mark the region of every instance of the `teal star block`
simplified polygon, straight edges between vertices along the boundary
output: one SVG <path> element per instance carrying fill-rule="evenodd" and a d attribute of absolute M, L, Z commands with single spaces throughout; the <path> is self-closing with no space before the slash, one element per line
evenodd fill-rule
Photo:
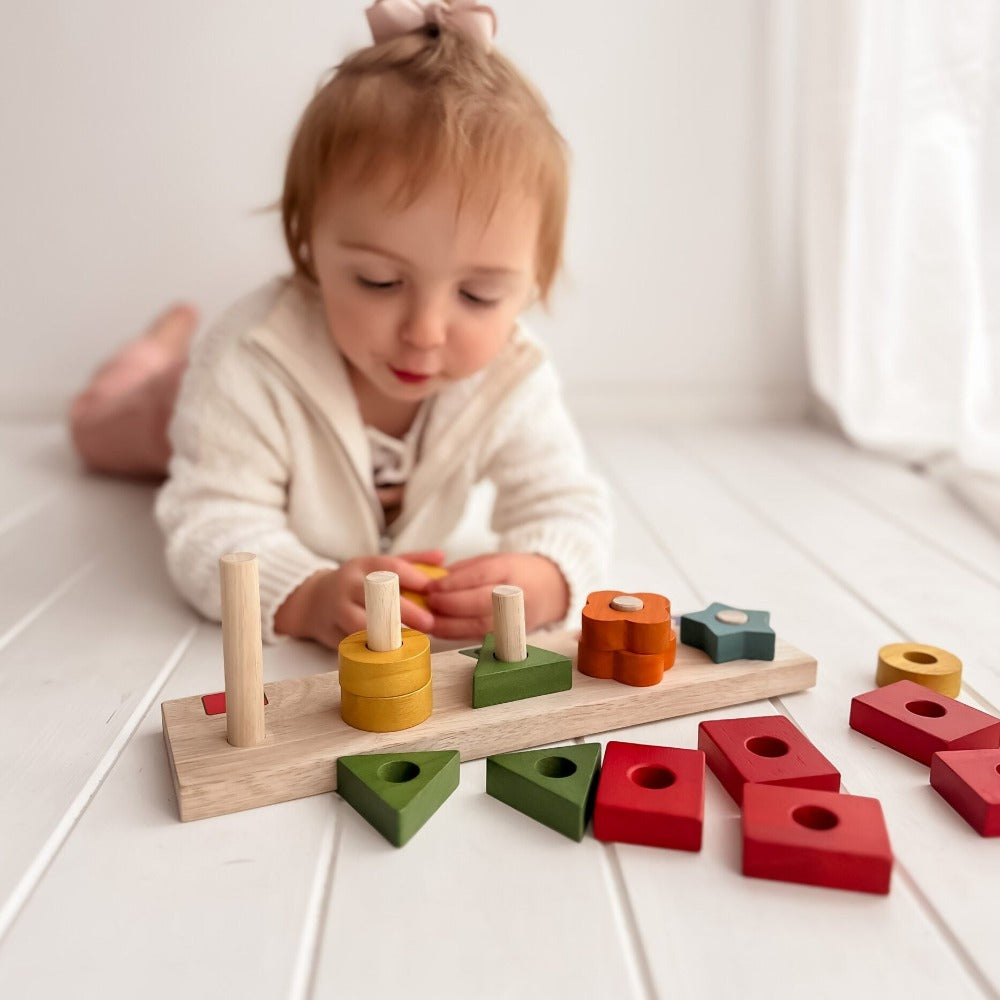
<path fill-rule="evenodd" d="M 559 654 L 527 645 L 527 657 L 523 661 L 510 663 L 498 660 L 494 654 L 494 636 L 490 632 L 477 652 L 477 665 L 474 672 L 472 708 L 480 708 L 567 690 L 572 687 L 572 660 Z"/>
<path fill-rule="evenodd" d="M 680 642 L 704 650 L 714 662 L 720 663 L 741 659 L 774 660 L 776 633 L 769 626 L 769 612 L 741 609 L 718 603 L 714 603 L 700 612 L 682 615 L 680 625 Z M 741 624 L 732 624 L 718 620 L 718 612 L 732 612 L 746 615 L 747 621 Z"/>

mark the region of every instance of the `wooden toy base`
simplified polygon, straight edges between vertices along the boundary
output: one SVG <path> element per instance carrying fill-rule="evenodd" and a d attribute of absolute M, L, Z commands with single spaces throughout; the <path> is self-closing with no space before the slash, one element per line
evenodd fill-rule
<path fill-rule="evenodd" d="M 468 760 L 799 691 L 816 684 L 816 659 L 778 639 L 774 661 L 739 660 L 716 665 L 700 650 L 679 644 L 676 663 L 656 686 L 639 688 L 587 676 L 574 669 L 572 690 L 478 709 L 471 708 L 474 662 L 456 649 L 432 655 L 433 715 L 421 725 L 400 732 L 374 733 L 353 729 L 340 718 L 340 690 L 337 671 L 266 684 L 266 743 L 252 748 L 234 748 L 227 743 L 225 715 L 207 716 L 200 695 L 162 703 L 163 732 L 182 822 L 205 818 L 335 790 L 337 757 L 348 754 L 457 749 Z M 551 632 L 529 637 L 531 643 L 576 659 L 577 633 Z"/>

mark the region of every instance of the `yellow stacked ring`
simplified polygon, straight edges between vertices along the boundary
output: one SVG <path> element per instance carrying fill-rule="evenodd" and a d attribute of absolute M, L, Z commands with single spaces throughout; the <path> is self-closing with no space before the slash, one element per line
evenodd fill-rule
<path fill-rule="evenodd" d="M 904 679 L 912 681 L 950 697 L 957 697 L 961 688 L 962 662 L 956 656 L 940 648 L 916 643 L 894 643 L 882 647 L 879 651 L 876 679 L 877 686 L 881 687 Z"/>
<path fill-rule="evenodd" d="M 410 728 L 424 721 L 432 712 L 432 702 L 430 641 L 427 636 L 416 630 L 405 628 L 401 632 L 402 644 L 397 649 L 385 652 L 372 651 L 367 645 L 367 631 L 360 631 L 346 637 L 339 645 L 341 701 L 341 716 L 347 724 L 366 731 L 387 732 Z"/>
<path fill-rule="evenodd" d="M 394 697 L 361 697 L 341 688 L 341 716 L 346 723 L 354 728 L 370 732 L 393 732 L 410 728 L 423 722 L 430 716 L 432 709 L 432 686 L 430 681 L 416 691 Z"/>
<path fill-rule="evenodd" d="M 424 686 L 431 678 L 430 642 L 426 635 L 413 629 L 404 628 L 401 633 L 402 645 L 395 650 L 384 652 L 373 651 L 367 647 L 367 631 L 363 630 L 345 637 L 339 645 L 340 683 L 342 689 L 363 697 L 394 697 L 413 692 Z"/>

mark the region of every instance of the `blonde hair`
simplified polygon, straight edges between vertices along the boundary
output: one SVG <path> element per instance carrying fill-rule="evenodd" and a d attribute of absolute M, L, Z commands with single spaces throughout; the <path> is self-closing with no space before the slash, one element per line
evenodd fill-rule
<path fill-rule="evenodd" d="M 553 124 L 544 100 L 512 63 L 496 51 L 486 52 L 459 33 L 434 27 L 362 49 L 347 58 L 317 92 L 301 117 L 290 149 L 281 204 L 285 238 L 296 272 L 316 282 L 308 247 L 313 217 L 320 198 L 333 185 L 355 182 L 361 178 L 395 176 L 402 166 L 402 179 L 394 196 L 406 205 L 414 200 L 432 179 L 443 175 L 457 179 L 462 199 L 470 195 L 487 196 L 494 207 L 501 191 L 514 188 L 540 201 L 541 216 L 536 253 L 536 280 L 540 297 L 545 302 L 561 265 L 568 194 L 568 154 L 565 142 Z"/>

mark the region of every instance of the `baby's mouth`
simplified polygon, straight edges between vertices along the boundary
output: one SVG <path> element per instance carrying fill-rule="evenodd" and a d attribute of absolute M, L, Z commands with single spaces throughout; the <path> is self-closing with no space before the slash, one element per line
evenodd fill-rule
<path fill-rule="evenodd" d="M 390 369 L 396 378 L 400 381 L 409 384 L 418 384 L 426 381 L 433 377 L 431 374 L 420 373 L 396 368 L 390 365 Z"/>

